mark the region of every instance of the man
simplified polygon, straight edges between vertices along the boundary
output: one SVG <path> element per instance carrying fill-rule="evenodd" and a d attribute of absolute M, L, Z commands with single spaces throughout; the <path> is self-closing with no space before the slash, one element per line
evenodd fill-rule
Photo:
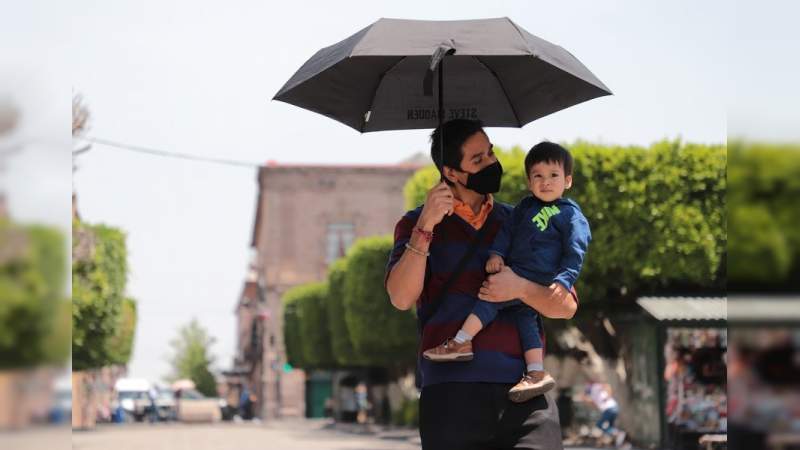
<path fill-rule="evenodd" d="M 402 311 L 416 305 L 421 328 L 421 349 L 434 347 L 456 333 L 478 298 L 496 303 L 519 298 L 548 318 L 572 318 L 577 308 L 576 296 L 559 285 L 541 286 L 520 277 L 508 268 L 486 278 L 484 270 L 490 244 L 512 210 L 511 206 L 493 202 L 492 193 L 499 191 L 502 170 L 480 121 L 454 120 L 441 125 L 431 136 L 431 155 L 444 180 L 429 191 L 424 205 L 407 213 L 396 225 L 394 247 L 387 268 L 386 288 L 393 305 Z M 562 449 L 560 426 L 554 399 L 549 396 L 539 396 L 526 403 L 512 403 L 506 394 L 526 368 L 512 310 L 504 311 L 472 341 L 474 356 L 471 361 L 437 364 L 419 358 L 422 389 L 420 401 L 420 431 L 423 449 L 546 449 Z M 481 229 L 485 234 L 459 276 L 451 283 L 446 282 Z M 439 150 L 442 138 L 444 142 L 443 160 Z M 440 298 L 440 292 L 446 283 L 450 286 Z"/>

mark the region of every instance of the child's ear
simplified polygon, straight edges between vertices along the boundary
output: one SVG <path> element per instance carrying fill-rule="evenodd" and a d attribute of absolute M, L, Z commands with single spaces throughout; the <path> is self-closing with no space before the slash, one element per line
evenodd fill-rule
<path fill-rule="evenodd" d="M 571 188 L 572 184 L 572 175 L 569 175 L 565 177 L 565 189 L 567 189 Z"/>

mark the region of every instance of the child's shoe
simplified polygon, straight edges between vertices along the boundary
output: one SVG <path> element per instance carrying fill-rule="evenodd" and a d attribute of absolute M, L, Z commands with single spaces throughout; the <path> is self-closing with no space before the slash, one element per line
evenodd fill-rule
<path fill-rule="evenodd" d="M 447 362 L 470 361 L 474 358 L 471 341 L 467 341 L 463 343 L 458 343 L 452 339 L 447 339 L 445 342 L 437 346 L 427 350 L 423 354 L 423 358 L 436 362 Z"/>
<path fill-rule="evenodd" d="M 510 400 L 516 403 L 521 403 L 527 401 L 548 391 L 555 386 L 555 381 L 547 372 L 541 371 L 531 371 L 526 374 L 515 386 L 510 389 L 508 394 Z"/>

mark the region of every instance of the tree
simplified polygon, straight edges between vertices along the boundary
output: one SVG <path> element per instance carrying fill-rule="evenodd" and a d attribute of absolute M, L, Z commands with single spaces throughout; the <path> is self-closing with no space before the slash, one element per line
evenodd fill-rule
<path fill-rule="evenodd" d="M 188 324 L 180 328 L 177 337 L 170 341 L 170 346 L 173 351 L 170 361 L 173 372 L 168 381 L 174 381 L 180 379 L 190 379 L 195 383 L 197 390 L 207 396 L 217 396 L 215 377 L 210 371 L 215 359 L 210 353 L 210 348 L 216 341 L 199 323 L 196 319 L 192 319 Z"/>
<path fill-rule="evenodd" d="M 800 211 L 792 206 L 800 194 L 800 147 L 796 145 L 765 144 L 737 140 L 730 143 L 728 174 L 729 187 L 728 194 L 730 211 L 728 216 L 729 246 L 728 265 L 729 289 L 741 291 L 797 291 L 800 286 L 800 229 L 797 225 L 800 220 Z"/>
<path fill-rule="evenodd" d="M 91 116 L 90 112 L 86 104 L 84 103 L 83 98 L 80 94 L 74 94 L 72 101 L 72 136 L 75 141 L 79 141 L 81 137 L 85 135 L 89 128 L 89 120 Z M 91 144 L 83 142 L 74 142 L 72 153 L 74 157 L 90 150 Z M 75 167 L 73 164 L 73 172 L 75 171 Z"/>
<path fill-rule="evenodd" d="M 337 363 L 342 366 L 361 366 L 365 364 L 355 350 L 345 318 L 346 313 L 345 304 L 345 282 L 347 275 L 347 258 L 340 258 L 331 265 L 328 270 L 328 323 L 330 328 L 332 352 Z"/>
<path fill-rule="evenodd" d="M 64 338 L 69 329 L 64 324 L 65 301 L 63 288 L 66 265 L 63 236 L 57 230 L 43 226 L 20 226 L 0 217 L 0 369 L 35 367 L 41 364 L 63 364 L 70 351 Z"/>
<path fill-rule="evenodd" d="M 136 301 L 131 298 L 124 298 L 121 307 L 118 324 L 115 334 L 110 337 L 109 348 L 110 349 L 111 363 L 121 365 L 127 365 L 132 355 L 135 332 L 137 321 L 137 310 Z"/>
<path fill-rule="evenodd" d="M 73 224 L 72 322 L 73 326 L 72 338 L 73 370 L 77 371 L 96 368 L 118 362 L 114 355 L 113 340 L 118 331 L 127 278 L 127 254 L 124 233 L 116 228 L 100 225 L 88 225 L 75 220 Z"/>
<path fill-rule="evenodd" d="M 285 293 L 284 297 L 290 316 L 289 323 L 284 322 L 285 338 L 287 345 L 287 350 L 290 354 L 290 364 L 307 369 L 333 368 L 337 365 L 332 351 L 328 309 L 328 287 L 326 282 L 301 285 L 294 287 Z"/>
<path fill-rule="evenodd" d="M 415 315 L 410 311 L 401 312 L 393 307 L 384 286 L 385 269 L 393 244 L 391 236 L 381 236 L 360 239 L 354 243 L 348 253 L 344 289 L 345 322 L 355 349 L 361 359 L 373 366 L 401 369 L 412 368 L 416 360 L 416 349 L 417 343 Z"/>
<path fill-rule="evenodd" d="M 299 305 L 302 297 L 297 295 L 292 295 L 294 288 L 287 290 L 283 297 L 283 311 L 284 319 L 283 324 L 284 340 L 288 362 L 291 366 L 301 368 L 307 367 L 306 361 L 303 348 L 303 336 L 301 330 L 301 323 L 303 319 Z"/>

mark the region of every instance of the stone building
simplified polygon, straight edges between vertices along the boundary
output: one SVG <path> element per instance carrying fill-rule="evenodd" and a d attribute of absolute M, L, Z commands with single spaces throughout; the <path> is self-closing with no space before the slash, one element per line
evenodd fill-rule
<path fill-rule="evenodd" d="M 257 412 L 264 419 L 305 415 L 305 373 L 287 366 L 282 328 L 282 297 L 286 290 L 296 285 L 325 280 L 329 263 L 340 257 L 357 238 L 392 233 L 397 221 L 405 211 L 403 193 L 404 184 L 422 164 L 416 156 L 412 161 L 395 165 L 289 165 L 270 163 L 261 169 L 258 176 L 259 190 L 252 240 L 254 254 L 251 275 L 248 279 L 237 307 L 239 348 L 235 363 L 237 372 L 259 384 L 249 389 L 258 396 Z"/>

